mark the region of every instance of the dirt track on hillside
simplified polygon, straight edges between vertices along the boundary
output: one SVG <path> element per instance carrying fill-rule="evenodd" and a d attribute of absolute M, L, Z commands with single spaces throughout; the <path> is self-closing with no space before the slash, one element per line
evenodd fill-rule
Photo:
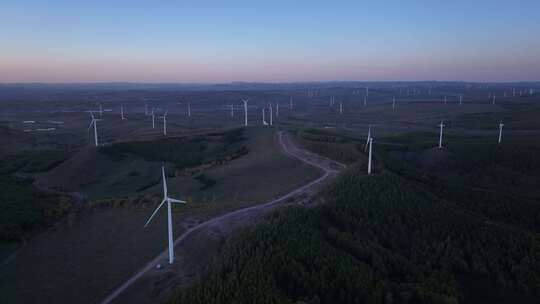
<path fill-rule="evenodd" d="M 214 254 L 218 252 L 227 236 L 240 227 L 255 223 L 271 210 L 278 206 L 305 201 L 320 189 L 321 185 L 337 175 L 346 166 L 342 164 L 300 148 L 293 142 L 287 133 L 280 131 L 277 135 L 277 140 L 283 152 L 288 156 L 320 169 L 324 173 L 320 177 L 280 197 L 262 204 L 237 210 L 215 217 L 190 228 L 175 240 L 175 263 L 169 267 L 167 263 L 167 251 L 163 252 L 150 262 L 137 273 L 117 288 L 101 302 L 102 304 L 115 303 L 155 303 L 172 289 L 178 286 L 189 284 L 210 260 Z M 156 269 L 158 264 L 164 266 L 160 269 Z"/>

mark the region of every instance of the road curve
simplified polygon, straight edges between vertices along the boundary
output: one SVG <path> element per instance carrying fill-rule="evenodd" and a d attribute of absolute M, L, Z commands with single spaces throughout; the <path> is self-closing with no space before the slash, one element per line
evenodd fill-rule
<path fill-rule="evenodd" d="M 290 198 L 303 193 L 331 176 L 335 176 L 341 170 L 345 168 L 345 165 L 300 148 L 293 143 L 289 135 L 283 131 L 277 132 L 278 141 L 284 154 L 320 169 L 323 171 L 323 175 L 316 179 L 280 197 L 259 205 L 248 207 L 230 212 L 213 218 L 194 226 L 187 230 L 175 240 L 174 245 L 176 246 L 183 241 L 194 232 L 222 221 L 228 218 L 242 214 L 260 210 L 261 209 L 268 208 L 286 201 Z M 111 303 L 121 294 L 145 274 L 154 268 L 159 263 L 167 258 L 167 251 L 164 251 L 147 264 L 137 273 L 130 278 L 117 288 L 102 301 L 101 304 L 107 304 Z"/>

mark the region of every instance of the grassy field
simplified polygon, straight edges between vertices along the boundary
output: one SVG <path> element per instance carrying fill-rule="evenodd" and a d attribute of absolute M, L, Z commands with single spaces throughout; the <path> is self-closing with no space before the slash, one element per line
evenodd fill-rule
<path fill-rule="evenodd" d="M 164 249 L 166 244 L 165 213 L 157 217 L 155 222 L 146 229 L 142 228 L 161 192 L 161 185 L 157 184 L 137 195 L 147 197 L 112 209 L 108 199 L 89 202 L 99 206 L 83 212 L 76 218 L 62 224 L 35 238 L 23 247 L 12 262 L 0 269 L 0 293 L 2 302 L 32 302 L 45 298 L 55 303 L 93 303 L 101 299 L 116 286 Z M 249 154 L 203 171 L 206 178 L 216 181 L 211 185 L 188 175 L 168 178 L 170 195 L 188 200 L 188 204 L 175 209 L 175 234 L 179 235 L 186 226 L 227 210 L 260 203 L 287 192 L 319 176 L 318 170 L 283 155 L 275 144 L 273 130 L 267 129 L 250 128 L 244 133 Z M 153 179 L 159 179 L 159 167 L 152 174 Z"/>

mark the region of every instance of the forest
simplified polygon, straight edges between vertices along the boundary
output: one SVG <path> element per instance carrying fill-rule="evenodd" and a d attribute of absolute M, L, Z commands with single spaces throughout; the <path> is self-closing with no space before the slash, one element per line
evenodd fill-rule
<path fill-rule="evenodd" d="M 534 172 L 536 143 L 521 143 L 529 147 L 516 155 L 515 149 L 497 147 L 486 142 L 471 150 L 462 149 L 467 140 L 460 138 L 449 139 L 449 156 L 427 168 L 453 168 L 429 173 L 424 164 L 409 158 L 410 148 L 418 153 L 429 149 L 428 136 L 407 134 L 403 137 L 417 137 L 419 145 L 406 148 L 398 144 L 405 138 L 385 139 L 376 151 L 377 175 L 365 176 L 365 163 L 359 162 L 353 165 L 333 184 L 321 194 L 327 202 L 309 209 L 291 207 L 274 212 L 265 222 L 239 234 L 227 242 L 223 250 L 193 285 L 176 291 L 168 303 L 461 303 L 536 303 L 540 292 L 540 241 L 538 233 L 538 200 L 534 189 L 520 184 L 510 187 L 486 187 L 500 183 L 496 174 L 487 174 L 483 179 L 471 184 L 477 171 L 492 172 L 496 169 L 538 179 L 538 174 Z M 324 135 L 324 139 L 310 139 L 317 142 L 333 140 Z M 470 160 L 460 162 L 463 157 Z"/>

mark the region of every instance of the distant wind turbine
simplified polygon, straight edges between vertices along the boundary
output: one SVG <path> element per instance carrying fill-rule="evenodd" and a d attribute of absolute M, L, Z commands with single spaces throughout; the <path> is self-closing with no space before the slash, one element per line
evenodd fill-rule
<path fill-rule="evenodd" d="M 263 107 L 261 108 L 262 112 L 262 121 L 264 126 L 266 126 L 269 124 L 266 122 L 265 113 L 265 107 Z"/>
<path fill-rule="evenodd" d="M 289 102 L 289 110 L 291 110 L 292 112 L 293 106 L 293 99 L 291 95 Z"/>
<path fill-rule="evenodd" d="M 368 106 L 367 105 L 367 95 L 365 95 L 364 98 L 364 107 Z"/>
<path fill-rule="evenodd" d="M 495 105 L 496 97 L 497 96 L 493 95 L 492 100 L 492 104 Z"/>
<path fill-rule="evenodd" d="M 340 106 L 339 111 L 341 116 L 343 113 L 343 104 L 341 100 L 340 102 Z"/>
<path fill-rule="evenodd" d="M 151 111 L 152 123 L 152 128 L 155 129 L 155 116 L 154 109 L 153 107 Z"/>
<path fill-rule="evenodd" d="M 245 119 L 244 126 L 248 126 L 248 107 L 247 107 L 249 99 L 242 99 L 242 101 L 244 105 L 244 109 Z"/>
<path fill-rule="evenodd" d="M 279 103 L 276 103 L 276 116 L 275 114 L 276 118 L 279 118 Z"/>
<path fill-rule="evenodd" d="M 191 118 L 191 104 L 192 103 L 188 102 L 187 113 L 189 118 L 190 116 Z"/>
<path fill-rule="evenodd" d="M 163 114 L 162 119 L 163 117 L 163 135 L 167 135 L 167 122 L 166 117 L 168 113 L 168 111 L 167 111 Z"/>
<path fill-rule="evenodd" d="M 396 102 L 395 97 L 393 97 L 392 104 L 392 110 L 395 111 Z"/>
<path fill-rule="evenodd" d="M 101 102 L 99 105 L 99 108 L 100 118 L 103 114 L 103 110 Z"/>
<path fill-rule="evenodd" d="M 88 128 L 88 131 L 93 125 L 94 131 L 95 146 L 97 147 L 99 143 L 98 144 L 97 126 L 97 121 L 99 121 L 102 119 L 96 119 L 92 111 L 90 111 L 91 120 L 90 124 Z"/>
<path fill-rule="evenodd" d="M 234 105 L 230 104 L 232 105 L 229 105 L 230 109 L 230 116 L 233 117 L 234 117 Z"/>
<path fill-rule="evenodd" d="M 269 110 L 270 116 L 270 126 L 274 125 L 273 124 L 273 111 L 272 104 L 270 103 L 268 103 Z"/>
<path fill-rule="evenodd" d="M 462 101 L 463 97 L 461 94 L 459 97 L 459 105 L 462 105 Z"/>
<path fill-rule="evenodd" d="M 172 264 L 174 261 L 174 243 L 173 239 L 172 216 L 172 208 L 171 203 L 180 203 L 185 204 L 186 202 L 181 200 L 175 199 L 168 196 L 166 179 L 165 174 L 164 166 L 162 166 L 163 193 L 163 199 L 146 223 L 143 227 L 147 227 L 150 222 L 164 204 L 167 203 L 167 208 L 168 230 L 168 238 L 169 264 Z"/>
<path fill-rule="evenodd" d="M 144 105 L 145 116 L 148 116 L 148 106 L 146 102 Z"/>
<path fill-rule="evenodd" d="M 123 105 L 121 105 L 120 110 L 121 116 L 121 120 L 125 120 L 124 112 L 124 108 Z"/>
<path fill-rule="evenodd" d="M 441 121 L 440 126 L 439 124 L 440 128 L 440 131 L 439 144 L 438 148 L 441 149 L 442 147 L 443 131 L 443 129 L 445 125 L 444 126 L 444 121 Z"/>
<path fill-rule="evenodd" d="M 368 163 L 368 174 L 369 176 L 372 172 L 372 146 L 373 138 L 370 137 L 368 140 L 369 146 Z"/>
<path fill-rule="evenodd" d="M 504 125 L 502 122 L 502 120 L 499 124 L 499 130 L 498 143 L 500 144 L 502 140 L 502 133 Z"/>

